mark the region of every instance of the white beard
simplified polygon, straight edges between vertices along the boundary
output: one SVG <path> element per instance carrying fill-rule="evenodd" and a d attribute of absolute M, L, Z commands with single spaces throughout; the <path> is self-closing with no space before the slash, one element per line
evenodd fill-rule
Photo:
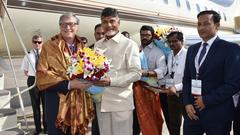
<path fill-rule="evenodd" d="M 117 32 L 112 30 L 107 32 L 104 34 L 108 37 L 115 35 Z"/>

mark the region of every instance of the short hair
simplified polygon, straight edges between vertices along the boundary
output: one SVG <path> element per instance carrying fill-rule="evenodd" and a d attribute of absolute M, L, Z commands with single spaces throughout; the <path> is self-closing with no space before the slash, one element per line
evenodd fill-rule
<path fill-rule="evenodd" d="M 79 20 L 77 16 L 76 15 L 76 14 L 71 13 L 73 12 L 67 12 L 65 13 L 64 14 L 60 16 L 59 23 L 60 26 L 62 24 L 60 23 L 64 20 L 63 19 L 67 18 L 71 18 L 72 17 L 76 19 L 77 26 L 79 24 Z"/>
<path fill-rule="evenodd" d="M 148 30 L 146 31 L 150 31 L 153 36 L 154 34 L 154 30 L 152 26 L 147 25 L 143 25 L 140 30 L 140 32 L 143 31 Z"/>
<path fill-rule="evenodd" d="M 220 22 L 221 18 L 220 14 L 213 10 L 207 10 L 200 12 L 197 16 L 198 19 L 201 15 L 211 14 L 214 16 L 212 17 L 215 24 Z"/>
<path fill-rule="evenodd" d="M 166 38 L 168 39 L 173 36 L 176 35 L 177 39 L 182 42 L 183 42 L 184 38 L 183 37 L 183 33 L 179 31 L 175 31 L 171 32 L 168 34 Z"/>
<path fill-rule="evenodd" d="M 100 23 L 96 25 L 95 26 L 94 30 L 97 31 L 95 30 L 99 27 L 101 27 L 101 23 Z"/>
<path fill-rule="evenodd" d="M 118 13 L 117 9 L 109 7 L 103 9 L 101 14 L 101 18 L 104 17 L 109 17 L 107 16 L 115 17 L 119 17 L 119 13 Z"/>
<path fill-rule="evenodd" d="M 33 35 L 32 39 L 32 43 L 35 39 L 42 38 L 42 36 L 40 35 Z"/>
<path fill-rule="evenodd" d="M 84 39 L 87 43 L 88 41 L 89 40 L 85 37 L 81 37 L 79 38 L 83 41 Z"/>
<path fill-rule="evenodd" d="M 130 33 L 126 31 L 124 31 L 122 32 L 120 33 L 124 35 L 126 34 L 130 36 Z"/>

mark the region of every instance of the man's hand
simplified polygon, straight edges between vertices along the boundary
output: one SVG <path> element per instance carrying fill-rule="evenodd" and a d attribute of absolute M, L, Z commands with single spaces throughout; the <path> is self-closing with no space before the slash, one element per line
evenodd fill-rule
<path fill-rule="evenodd" d="M 191 120 L 198 120 L 199 118 L 196 114 L 196 112 L 193 106 L 194 105 L 189 104 L 185 106 L 185 109 L 188 116 Z"/>
<path fill-rule="evenodd" d="M 76 79 L 72 80 L 70 82 L 70 89 L 86 89 L 90 87 L 91 85 L 92 87 L 92 83 L 91 82 L 87 82 Z"/>
<path fill-rule="evenodd" d="M 198 109 L 199 109 L 200 112 L 202 110 L 205 109 L 205 106 L 202 99 L 202 96 L 194 96 L 195 101 L 194 102 L 194 106 Z"/>
<path fill-rule="evenodd" d="M 177 95 L 176 88 L 175 86 L 172 86 L 168 88 L 167 90 L 167 92 L 168 90 L 167 95 Z"/>
<path fill-rule="evenodd" d="M 148 77 L 148 70 L 141 70 L 142 76 L 143 77 Z"/>
<path fill-rule="evenodd" d="M 97 86 L 103 87 L 110 86 L 110 83 L 111 81 L 109 77 L 105 78 L 102 79 L 97 81 L 93 81 L 93 83 L 96 87 Z"/>

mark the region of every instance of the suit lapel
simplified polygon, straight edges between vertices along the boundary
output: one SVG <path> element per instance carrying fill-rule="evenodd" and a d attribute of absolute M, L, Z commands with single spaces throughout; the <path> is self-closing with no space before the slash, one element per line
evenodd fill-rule
<path fill-rule="evenodd" d="M 202 76 L 207 70 L 207 66 L 210 65 L 207 63 L 212 62 L 215 60 L 212 59 L 213 57 L 216 52 L 216 48 L 217 48 L 219 43 L 217 43 L 221 40 L 217 37 L 214 41 L 209 50 L 206 57 L 199 70 L 199 72 Z"/>
<path fill-rule="evenodd" d="M 195 61 L 196 56 L 201 45 L 201 41 L 200 43 L 198 43 L 193 46 L 192 53 L 191 52 L 192 55 L 190 57 L 190 63 L 192 63 L 194 64 L 191 64 L 190 69 L 195 72 L 193 73 L 194 77 L 196 74 Z"/>

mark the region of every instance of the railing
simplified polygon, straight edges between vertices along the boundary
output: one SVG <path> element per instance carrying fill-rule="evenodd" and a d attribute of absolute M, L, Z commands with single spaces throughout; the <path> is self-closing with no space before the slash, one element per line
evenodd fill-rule
<path fill-rule="evenodd" d="M 8 43 L 5 32 L 5 29 L 3 23 L 3 17 L 6 13 L 6 15 L 10 21 L 11 24 L 17 37 L 18 38 L 23 49 L 25 54 L 26 54 L 28 62 L 29 62 L 34 71 L 35 71 L 34 65 L 33 64 L 30 60 L 30 59 L 27 54 L 28 54 L 27 50 L 18 31 L 16 27 L 9 14 L 6 4 L 4 0 L 0 0 L 0 9 L 1 13 L 0 20 L 0 25 L 3 37 L 3 39 L 7 52 L 9 60 L 14 77 L 15 87 L 17 91 L 17 94 L 11 96 L 11 99 L 18 96 L 21 108 L 25 122 L 26 126 L 27 127 L 26 132 L 28 132 L 28 125 L 27 121 L 24 107 L 22 98 L 21 94 L 27 91 L 28 91 L 34 87 L 35 87 L 36 83 L 36 80 L 35 82 L 32 86 L 28 88 L 23 90 L 24 91 L 20 91 L 19 86 L 19 84 L 17 78 L 16 73 L 14 68 L 12 59 L 11 54 Z M 7 103 L 0 107 L 1 108 L 2 108 L 8 104 L 9 103 Z"/>

